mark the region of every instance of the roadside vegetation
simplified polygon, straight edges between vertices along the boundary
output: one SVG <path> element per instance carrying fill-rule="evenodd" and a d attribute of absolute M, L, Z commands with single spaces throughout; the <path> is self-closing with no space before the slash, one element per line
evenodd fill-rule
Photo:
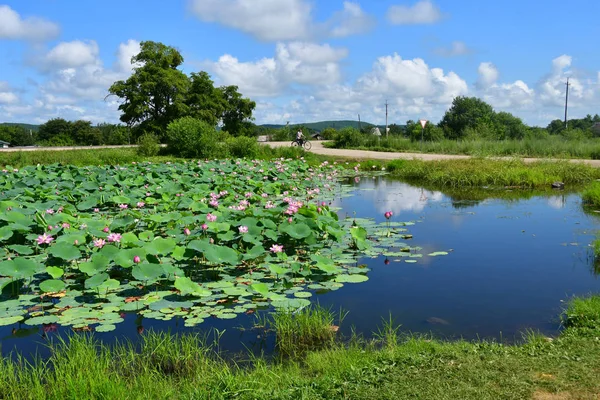
<path fill-rule="evenodd" d="M 248 355 L 245 361 L 225 359 L 205 337 L 194 335 L 172 336 L 166 333 L 145 333 L 140 346 L 126 341 L 110 347 L 87 335 L 74 335 L 68 340 L 59 340 L 51 344 L 51 357 L 46 360 L 37 359 L 31 362 L 20 356 L 0 360 L 0 398 L 9 399 L 103 398 L 140 399 L 154 398 L 243 399 L 400 399 L 404 398 L 427 399 L 593 399 L 600 390 L 600 383 L 597 378 L 600 359 L 600 296 L 572 300 L 562 317 L 564 328 L 559 337 L 551 339 L 533 332 L 524 333 L 522 342 L 515 345 L 486 341 L 444 341 L 400 333 L 398 327 L 385 321 L 375 339 L 367 340 L 355 336 L 346 340 L 326 340 L 320 350 L 305 352 L 294 357 L 269 359 Z M 318 311 L 304 316 L 285 316 L 286 321 L 298 317 L 297 325 L 321 325 L 321 329 L 331 331 L 330 320 Z"/>

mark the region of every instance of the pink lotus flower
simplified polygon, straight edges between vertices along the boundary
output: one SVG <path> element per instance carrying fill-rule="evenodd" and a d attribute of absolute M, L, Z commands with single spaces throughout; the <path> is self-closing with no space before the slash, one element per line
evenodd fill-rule
<path fill-rule="evenodd" d="M 119 208 L 122 209 L 127 209 L 128 207 L 128 205 L 126 204 L 119 204 Z"/>
<path fill-rule="evenodd" d="M 137 204 L 136 204 L 138 208 L 141 208 L 145 206 L 145 203 L 143 202 L 137 202 Z"/>
<path fill-rule="evenodd" d="M 240 234 L 247 233 L 248 231 L 248 227 L 246 226 L 240 226 L 238 229 Z"/>
<path fill-rule="evenodd" d="M 206 217 L 207 221 L 211 222 L 215 222 L 217 218 L 217 216 L 210 213 L 208 213 Z"/>
<path fill-rule="evenodd" d="M 108 227 L 105 227 L 103 230 L 103 232 L 108 233 L 110 231 Z"/>
<path fill-rule="evenodd" d="M 219 205 L 218 201 L 213 199 L 213 201 L 212 199 L 209 203 L 210 206 L 215 207 L 215 208 L 219 206 Z"/>
<path fill-rule="evenodd" d="M 393 215 L 393 212 L 392 211 L 388 211 L 384 213 L 384 215 L 386 219 L 390 219 Z"/>
<path fill-rule="evenodd" d="M 99 208 L 94 208 L 93 211 L 95 213 L 99 213 L 100 212 Z"/>
<path fill-rule="evenodd" d="M 263 193 L 262 192 L 261 197 L 266 198 L 268 197 L 268 194 L 267 193 Z"/>
<path fill-rule="evenodd" d="M 184 234 L 187 236 L 189 236 L 191 233 L 190 229 L 186 227 L 185 229 L 184 227 Z"/>
<path fill-rule="evenodd" d="M 44 212 L 47 214 L 51 214 L 50 215 L 54 214 L 54 210 L 52 209 L 48 209 Z"/>
<path fill-rule="evenodd" d="M 274 253 L 278 253 L 283 252 L 283 246 L 281 245 L 274 244 L 270 247 L 270 251 Z"/>
<path fill-rule="evenodd" d="M 294 218 L 290 217 L 288 219 L 288 223 L 292 223 L 293 219 Z"/>
<path fill-rule="evenodd" d="M 140 263 L 141 262 L 141 258 L 138 256 L 134 256 L 133 260 L 135 264 L 136 263 Z"/>
<path fill-rule="evenodd" d="M 68 229 L 71 227 L 69 223 L 64 223 L 61 225 L 63 227 L 61 228 Z"/>
<path fill-rule="evenodd" d="M 117 242 L 117 243 L 121 241 L 121 234 L 117 233 L 112 233 L 107 236 L 107 241 L 110 242 Z"/>
<path fill-rule="evenodd" d="M 42 235 L 38 236 L 37 241 L 37 242 L 39 245 L 44 244 L 50 244 L 54 239 L 53 237 L 45 233 Z"/>
<path fill-rule="evenodd" d="M 205 231 L 208 230 L 208 225 L 206 224 L 202 224 L 201 228 Z"/>
<path fill-rule="evenodd" d="M 245 197 L 247 198 L 251 198 L 254 194 L 251 192 L 247 192 L 246 194 L 245 192 Z"/>
<path fill-rule="evenodd" d="M 102 248 L 106 243 L 107 242 L 103 239 L 95 239 L 93 243 L 95 248 Z"/>

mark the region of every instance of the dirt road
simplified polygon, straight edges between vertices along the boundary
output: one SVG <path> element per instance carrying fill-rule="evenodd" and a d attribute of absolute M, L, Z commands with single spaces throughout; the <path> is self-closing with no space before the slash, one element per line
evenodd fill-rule
<path fill-rule="evenodd" d="M 312 147 L 310 152 L 322 155 L 338 157 L 345 157 L 360 160 L 366 160 L 370 159 L 377 160 L 383 160 L 406 159 L 408 160 L 417 159 L 428 161 L 443 160 L 468 159 L 473 157 L 466 155 L 448 155 L 444 154 L 412 153 L 381 152 L 361 150 L 337 149 L 331 149 L 323 147 L 323 142 L 317 141 L 311 141 Z M 600 168 L 600 160 L 570 159 L 569 162 L 589 164 L 591 166 Z M 290 142 L 264 142 L 260 143 L 274 147 L 281 147 L 290 146 Z M 521 158 L 525 162 L 533 162 L 546 160 L 550 159 L 534 158 Z M 494 159 L 507 160 L 515 159 L 510 157 L 494 157 Z"/>

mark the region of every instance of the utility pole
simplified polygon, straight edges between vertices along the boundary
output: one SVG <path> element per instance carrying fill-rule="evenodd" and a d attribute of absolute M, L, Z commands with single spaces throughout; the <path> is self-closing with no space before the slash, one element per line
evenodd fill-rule
<path fill-rule="evenodd" d="M 565 109 L 565 114 L 564 121 L 565 129 L 567 129 L 568 125 L 567 112 L 568 114 L 568 102 L 569 90 L 569 86 L 571 85 L 569 82 L 569 78 L 567 78 L 566 86 L 566 90 Z"/>
<path fill-rule="evenodd" d="M 388 103 L 386 98 L 385 108 L 386 106 L 386 125 L 385 129 L 386 133 L 386 140 L 388 137 Z"/>
<path fill-rule="evenodd" d="M 360 114 L 358 114 L 358 128 L 360 132 L 361 130 L 361 125 Z"/>

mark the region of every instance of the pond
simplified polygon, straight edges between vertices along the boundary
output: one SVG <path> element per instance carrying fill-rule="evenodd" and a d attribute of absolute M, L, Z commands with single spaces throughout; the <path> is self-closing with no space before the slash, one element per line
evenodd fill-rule
<path fill-rule="evenodd" d="M 342 286 L 336 290 L 313 296 L 312 301 L 335 310 L 341 309 L 349 311 L 340 330 L 348 336 L 352 329 L 368 338 L 390 315 L 404 332 L 432 333 L 441 338 L 490 338 L 506 341 L 520 340 L 520 333 L 529 328 L 554 336 L 560 330 L 559 315 L 565 302 L 572 296 L 597 292 L 600 288 L 589 246 L 600 224 L 594 213 L 584 213 L 578 193 L 558 192 L 546 193 L 491 191 L 472 193 L 449 194 L 397 181 L 383 175 L 352 180 L 346 194 L 331 204 L 340 217 L 373 218 L 379 223 L 386 223 L 384 212 L 393 211 L 392 221 L 409 221 L 407 242 L 421 253 L 422 257 L 404 257 L 396 251 L 391 255 L 360 259 L 355 266 L 366 265 L 369 269 L 367 282 Z M 232 320 L 209 318 L 195 327 L 186 327 L 180 319 L 161 321 L 141 317 L 128 312 L 113 332 L 95 334 L 107 343 L 125 337 L 135 340 L 148 329 L 176 332 L 208 332 L 213 328 L 225 330 L 220 340 L 221 348 L 231 352 L 241 352 L 247 349 L 273 351 L 273 337 L 252 329 L 256 316 L 243 314 Z M 72 329 L 54 325 L 43 328 L 23 325 L 18 331 L 12 326 L 0 327 L 1 352 L 5 355 L 16 349 L 26 354 L 32 353 L 47 354 L 46 341 Z"/>

